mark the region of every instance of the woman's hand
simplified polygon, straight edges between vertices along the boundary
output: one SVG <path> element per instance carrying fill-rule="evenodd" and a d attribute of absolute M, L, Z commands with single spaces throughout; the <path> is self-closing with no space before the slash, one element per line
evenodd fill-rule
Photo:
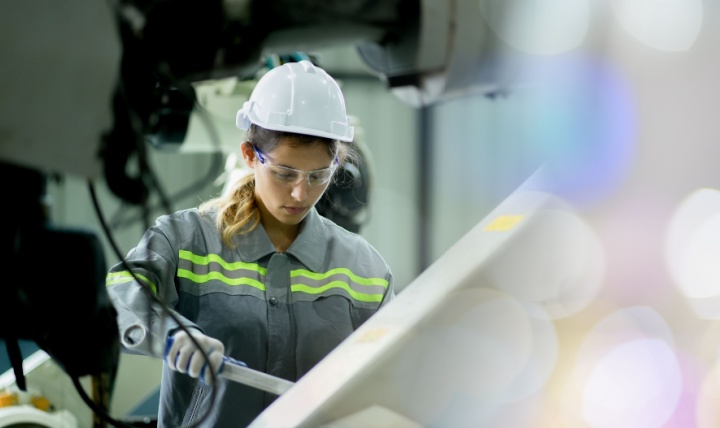
<path fill-rule="evenodd" d="M 193 328 L 189 328 L 187 331 L 180 329 L 169 338 L 166 345 L 165 360 L 170 368 L 181 373 L 185 373 L 194 378 L 199 378 L 204 384 L 208 385 L 212 384 L 213 377 L 207 371 L 208 364 L 203 353 L 197 346 L 195 342 L 197 342 L 208 357 L 210 366 L 215 376 L 219 372 L 225 352 L 223 343 L 216 339 L 208 336 Z"/>

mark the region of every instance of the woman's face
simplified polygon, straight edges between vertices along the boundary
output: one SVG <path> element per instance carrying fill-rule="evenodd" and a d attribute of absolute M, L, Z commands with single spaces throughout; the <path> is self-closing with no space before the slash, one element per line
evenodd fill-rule
<path fill-rule="evenodd" d="M 276 168 L 283 167 L 305 172 L 321 170 L 332 166 L 333 160 L 324 143 L 293 145 L 282 140 L 271 153 L 259 153 L 264 159 L 264 164 L 250 144 L 245 142 L 242 147 L 243 155 L 250 168 L 254 169 L 255 177 L 255 198 L 261 212 L 263 224 L 267 227 L 277 222 L 283 225 L 292 226 L 299 224 L 318 201 L 331 181 L 315 186 L 310 186 L 308 182 L 308 174 L 299 173 L 301 179 L 291 184 L 281 180 L 288 177 L 284 172 L 289 172 L 292 177 L 294 172 Z M 313 174 L 312 179 L 316 178 L 318 174 Z"/>

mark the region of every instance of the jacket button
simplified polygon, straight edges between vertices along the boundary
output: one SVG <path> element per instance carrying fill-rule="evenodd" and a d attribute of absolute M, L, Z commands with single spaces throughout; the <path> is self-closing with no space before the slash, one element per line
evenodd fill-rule
<path fill-rule="evenodd" d="M 269 299 L 269 303 L 274 306 L 275 305 L 279 302 L 278 301 L 276 297 L 272 297 Z"/>

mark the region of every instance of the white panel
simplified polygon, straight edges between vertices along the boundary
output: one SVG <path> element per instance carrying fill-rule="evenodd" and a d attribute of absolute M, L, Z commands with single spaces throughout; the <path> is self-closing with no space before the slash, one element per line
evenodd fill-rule
<path fill-rule="evenodd" d="M 57 2 L 50 0 L 6 0 L 0 3 L 0 59 L 0 159 L 36 169 L 70 173 L 85 177 L 98 177 L 102 171 L 98 154 L 103 133 L 112 128 L 112 96 L 117 82 L 120 59 L 120 44 L 109 3 L 83 0 Z"/>
<path fill-rule="evenodd" d="M 388 418 L 403 420 L 410 426 L 480 426 L 512 408 L 507 406 L 533 396 L 547 380 L 555 364 L 557 351 L 554 328 L 540 307 L 519 296 L 504 293 L 477 279 L 481 273 L 493 265 L 493 255 L 522 249 L 512 246 L 516 238 L 545 225 L 531 220 L 539 213 L 565 206 L 559 200 L 543 192 L 519 189 L 481 221 L 414 281 L 392 302 L 375 315 L 276 401 L 252 423 L 250 427 L 333 427 L 338 420 L 345 420 L 379 407 Z M 386 427 L 387 420 L 379 419 L 372 422 L 364 420 L 363 428 Z M 538 275 L 537 282 L 541 284 L 544 278 Z M 360 427 L 352 424 L 336 426 Z"/>

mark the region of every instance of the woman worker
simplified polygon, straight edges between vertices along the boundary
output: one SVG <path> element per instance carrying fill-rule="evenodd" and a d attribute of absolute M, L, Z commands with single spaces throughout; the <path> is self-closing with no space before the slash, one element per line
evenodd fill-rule
<path fill-rule="evenodd" d="M 392 272 L 382 257 L 363 237 L 346 230 L 318 214 L 314 207 L 327 188 L 338 166 L 353 159 L 353 130 L 346 115 L 344 98 L 338 84 L 322 69 L 305 60 L 273 68 L 259 80 L 249 99 L 237 113 L 237 126 L 247 132 L 239 150 L 251 173 L 239 180 L 229 192 L 194 207 L 159 217 L 123 261 L 111 267 L 107 279 L 108 291 L 118 312 L 118 323 L 124 352 L 165 357 L 160 393 L 158 426 L 245 427 L 278 396 L 216 376 L 224 355 L 244 362 L 251 368 L 292 381 L 298 380 L 394 296 Z M 171 314 L 157 303 L 164 302 Z"/>

